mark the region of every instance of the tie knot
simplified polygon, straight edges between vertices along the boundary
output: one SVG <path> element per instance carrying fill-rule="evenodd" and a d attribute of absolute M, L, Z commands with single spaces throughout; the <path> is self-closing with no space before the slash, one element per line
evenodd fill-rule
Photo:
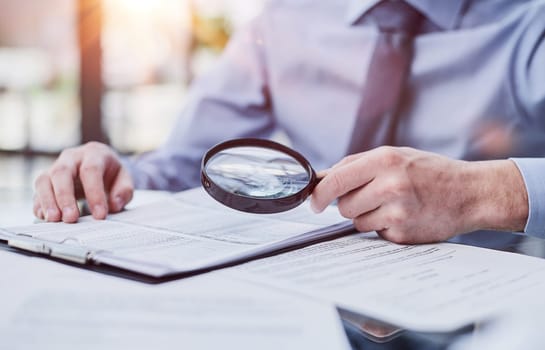
<path fill-rule="evenodd" d="M 416 35 L 418 32 L 423 19 L 423 15 L 403 0 L 383 0 L 376 5 L 370 10 L 369 14 L 374 20 L 378 26 L 381 32 L 400 32 L 412 35 Z"/>

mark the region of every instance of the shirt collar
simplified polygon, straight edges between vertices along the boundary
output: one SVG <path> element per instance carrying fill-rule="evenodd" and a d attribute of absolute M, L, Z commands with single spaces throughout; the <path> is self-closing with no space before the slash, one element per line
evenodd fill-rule
<path fill-rule="evenodd" d="M 404 0 L 408 3 L 423 13 L 427 19 L 446 31 L 447 30 L 454 29 L 458 23 L 465 3 L 468 0 Z M 350 0 L 345 16 L 346 21 L 349 25 L 353 25 L 374 6 L 382 0 Z"/>

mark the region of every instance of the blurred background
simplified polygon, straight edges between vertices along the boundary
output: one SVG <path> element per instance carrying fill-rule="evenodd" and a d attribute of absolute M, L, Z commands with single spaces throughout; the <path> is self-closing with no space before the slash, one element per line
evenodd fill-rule
<path fill-rule="evenodd" d="M 92 140 L 106 142 L 122 153 L 131 154 L 153 149 L 164 140 L 173 122 L 183 107 L 188 86 L 194 78 L 206 71 L 215 61 L 233 32 L 256 15 L 264 4 L 263 0 L 0 0 L 0 206 L 27 205 L 35 176 L 49 165 L 62 149 Z M 8 219 L 0 213 L 0 226 Z"/>

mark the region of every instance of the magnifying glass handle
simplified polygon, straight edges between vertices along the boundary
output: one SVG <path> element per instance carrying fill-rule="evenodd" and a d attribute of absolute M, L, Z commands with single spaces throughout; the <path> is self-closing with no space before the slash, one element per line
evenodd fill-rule
<path fill-rule="evenodd" d="M 316 173 L 316 177 L 317 183 L 321 181 L 326 175 L 327 177 L 328 172 L 327 170 L 324 170 L 320 171 Z"/>
<path fill-rule="evenodd" d="M 309 193 L 311 193 L 318 184 L 327 174 L 328 173 L 324 171 L 320 171 L 318 174 L 317 172 L 313 179 L 311 184 L 310 185 L 311 187 Z"/>

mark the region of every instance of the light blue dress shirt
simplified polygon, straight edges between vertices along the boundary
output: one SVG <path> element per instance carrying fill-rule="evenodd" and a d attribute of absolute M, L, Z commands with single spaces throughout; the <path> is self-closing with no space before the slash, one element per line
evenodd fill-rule
<path fill-rule="evenodd" d="M 365 14 L 378 0 L 276 0 L 270 2 L 260 16 L 234 36 L 215 68 L 193 84 L 187 105 L 165 144 L 156 151 L 145 154 L 130 162 L 129 167 L 138 188 L 180 190 L 199 185 L 200 160 L 206 149 L 219 142 L 236 137 L 270 137 L 279 130 L 287 135 L 292 146 L 306 156 L 317 170 L 328 167 L 345 157 L 378 30 Z M 414 60 L 409 80 L 410 104 L 401 114 L 396 144 L 434 152 L 458 159 L 513 158 L 523 175 L 529 194 L 530 212 L 525 232 L 545 237 L 545 157 L 545 118 L 545 1 L 485 0 L 407 0 L 427 17 L 424 33 L 416 38 Z M 511 147 L 500 154 L 486 154 L 480 131 L 491 125 L 499 126 L 509 138 Z"/>

